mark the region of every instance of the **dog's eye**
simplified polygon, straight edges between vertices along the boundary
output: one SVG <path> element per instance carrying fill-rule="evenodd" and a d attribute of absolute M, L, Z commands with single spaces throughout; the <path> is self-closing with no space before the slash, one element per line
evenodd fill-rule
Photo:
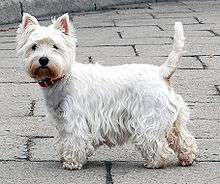
<path fill-rule="evenodd" d="M 53 45 L 53 48 L 57 50 L 58 49 L 60 49 L 55 45 Z"/>
<path fill-rule="evenodd" d="M 36 50 L 37 46 L 35 43 L 31 48 L 33 51 Z"/>

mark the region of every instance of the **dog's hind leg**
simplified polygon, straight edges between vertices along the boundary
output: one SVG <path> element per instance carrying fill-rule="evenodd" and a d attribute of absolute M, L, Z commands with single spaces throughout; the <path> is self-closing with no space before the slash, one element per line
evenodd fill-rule
<path fill-rule="evenodd" d="M 166 139 L 164 137 L 164 140 L 158 140 L 145 141 L 140 144 L 136 143 L 135 145 L 137 148 L 140 151 L 145 162 L 144 166 L 148 168 L 152 168 L 154 169 L 158 168 L 162 168 L 166 167 L 167 164 L 167 160 L 168 156 L 174 154 L 172 149 L 170 148 Z"/>
<path fill-rule="evenodd" d="M 189 117 L 188 108 L 186 105 L 183 101 L 181 97 L 179 97 L 181 101 L 182 105 L 181 109 L 176 121 L 174 122 L 174 126 L 170 132 L 167 137 L 167 139 L 169 143 L 170 148 L 172 148 L 177 155 L 179 162 L 180 165 L 183 166 L 188 166 L 192 164 L 195 159 L 197 152 L 197 146 L 195 138 L 191 135 L 189 131 L 187 130 L 186 123 L 189 122 Z"/>

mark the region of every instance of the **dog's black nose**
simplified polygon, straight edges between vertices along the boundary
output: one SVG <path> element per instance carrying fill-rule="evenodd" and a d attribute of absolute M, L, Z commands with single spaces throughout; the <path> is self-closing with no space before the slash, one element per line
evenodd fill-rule
<path fill-rule="evenodd" d="M 40 65 L 42 66 L 46 66 L 48 64 L 49 60 L 47 57 L 41 57 L 39 60 Z"/>

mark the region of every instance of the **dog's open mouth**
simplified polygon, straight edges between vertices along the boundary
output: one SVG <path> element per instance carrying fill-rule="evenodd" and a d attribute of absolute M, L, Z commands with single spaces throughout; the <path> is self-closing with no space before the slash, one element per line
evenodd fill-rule
<path fill-rule="evenodd" d="M 37 67 L 33 73 L 35 79 L 40 81 L 48 78 L 56 78 L 57 76 L 56 72 L 50 68 L 48 67 L 38 67 L 38 69 Z"/>

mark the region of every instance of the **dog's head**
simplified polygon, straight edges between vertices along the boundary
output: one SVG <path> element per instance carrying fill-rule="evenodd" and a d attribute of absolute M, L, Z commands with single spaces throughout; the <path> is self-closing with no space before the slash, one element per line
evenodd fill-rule
<path fill-rule="evenodd" d="M 26 13 L 24 13 L 21 23 L 17 31 L 17 50 L 18 54 L 21 54 L 27 73 L 34 79 L 39 81 L 47 79 L 47 78 L 54 79 L 61 77 L 70 71 L 71 65 L 75 60 L 75 55 L 76 39 L 71 22 L 70 22 L 68 14 L 63 15 L 57 19 L 52 20 L 52 24 L 47 27 L 40 26 L 38 20 L 34 17 Z"/>

